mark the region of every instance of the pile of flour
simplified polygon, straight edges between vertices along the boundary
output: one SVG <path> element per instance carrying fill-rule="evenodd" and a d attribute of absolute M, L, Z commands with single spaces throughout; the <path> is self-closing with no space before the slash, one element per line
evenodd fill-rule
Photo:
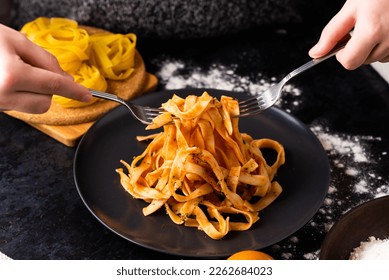
<path fill-rule="evenodd" d="M 361 242 L 359 247 L 355 248 L 350 255 L 350 260 L 389 260 L 389 238 L 387 239 L 383 239 L 383 240 L 375 238 L 376 237 L 372 236 L 368 238 L 368 241 L 362 242 Z"/>

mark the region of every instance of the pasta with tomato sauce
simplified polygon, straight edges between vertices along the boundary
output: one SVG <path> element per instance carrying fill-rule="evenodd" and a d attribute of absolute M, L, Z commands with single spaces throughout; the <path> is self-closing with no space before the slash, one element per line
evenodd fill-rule
<path fill-rule="evenodd" d="M 162 132 L 136 137 L 140 141 L 150 141 L 143 153 L 135 157 L 131 163 L 121 160 L 127 172 L 120 168 L 115 170 L 120 176 L 121 186 L 136 199 L 141 199 L 149 204 L 143 208 L 143 215 L 149 216 L 163 207 L 174 223 L 191 227 L 196 227 L 215 240 L 223 238 L 231 231 L 246 231 L 259 220 L 259 212 L 271 204 L 282 193 L 282 188 L 275 178 L 278 168 L 285 163 L 285 151 L 281 144 L 271 139 L 253 139 L 250 135 L 240 132 L 238 126 L 239 118 L 231 117 L 239 114 L 238 102 L 231 97 L 223 96 L 218 100 L 205 92 L 201 96 L 189 95 L 185 99 L 175 95 L 162 106 L 166 111 L 155 118 L 152 124 L 146 127 L 146 130 L 163 128 Z M 262 152 L 263 148 L 276 151 L 276 159 L 269 164 Z"/>

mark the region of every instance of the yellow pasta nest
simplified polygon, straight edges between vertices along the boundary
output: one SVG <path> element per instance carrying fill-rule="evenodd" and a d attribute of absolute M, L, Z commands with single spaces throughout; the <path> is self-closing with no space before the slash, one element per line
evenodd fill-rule
<path fill-rule="evenodd" d="M 63 18 L 52 18 L 40 17 L 25 24 L 21 30 L 31 41 L 48 51 L 56 57 L 62 69 L 73 77 L 76 82 L 93 89 L 103 91 L 107 90 L 107 83 L 106 79 L 117 80 L 123 80 L 129 77 L 134 69 L 134 62 L 136 39 L 136 35 L 132 33 L 124 34 L 100 33 L 89 35 L 85 29 L 79 28 L 78 23 L 74 20 Z M 96 99 L 89 103 L 85 103 L 59 96 L 54 95 L 53 100 L 58 103 L 67 108 L 86 106 L 96 101 Z"/>
<path fill-rule="evenodd" d="M 174 223 L 198 228 L 214 239 L 221 239 L 230 231 L 239 231 L 248 230 L 259 218 L 259 212 L 273 202 L 282 193 L 282 188 L 274 179 L 278 169 L 285 161 L 284 147 L 276 141 L 269 139 L 253 139 L 250 135 L 239 132 L 238 123 L 239 119 L 231 117 L 239 114 L 238 102 L 230 97 L 222 96 L 220 102 L 205 92 L 200 96 L 190 95 L 184 99 L 175 95 L 161 106 L 167 111 L 157 117 L 146 129 L 156 129 L 162 127 L 164 131 L 147 136 L 138 136 L 138 141 L 151 141 L 141 155 L 135 157 L 130 164 L 123 160 L 121 162 L 129 172 L 124 172 L 122 168 L 115 170 L 120 174 L 121 184 L 134 198 L 143 200 L 149 203 L 143 210 L 143 214 L 147 216 L 164 207 Z M 272 149 L 277 153 L 276 160 L 269 165 L 260 149 Z"/>

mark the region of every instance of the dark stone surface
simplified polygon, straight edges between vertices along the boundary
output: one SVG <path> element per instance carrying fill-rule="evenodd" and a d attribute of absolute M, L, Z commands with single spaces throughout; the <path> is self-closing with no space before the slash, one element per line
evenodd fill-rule
<path fill-rule="evenodd" d="M 313 3 L 303 0 L 275 0 L 265 1 L 257 0 L 253 1 L 243 0 L 212 0 L 183 1 L 169 0 L 162 1 L 156 0 L 34 0 L 29 1 L 21 0 L 13 0 L 13 10 L 10 24 L 19 30 L 27 22 L 41 16 L 50 17 L 65 17 L 74 19 L 83 24 L 107 29 L 116 32 L 124 33 L 133 32 L 142 37 L 151 38 L 193 38 L 217 36 L 236 33 L 249 28 L 273 25 L 287 25 L 305 22 L 313 17 L 316 21 L 325 17 L 329 14 L 333 14 L 341 1 L 328 1 L 320 0 Z M 2 0 L 9 3 L 11 0 Z"/>
<path fill-rule="evenodd" d="M 158 253 L 133 244 L 116 235 L 99 223 L 86 208 L 78 195 L 73 179 L 72 168 L 75 149 L 66 147 L 24 123 L 0 113 L 0 251 L 15 259 L 173 259 L 178 257 Z M 349 209 L 380 194 L 388 195 L 389 138 L 387 126 L 389 119 L 389 85 L 369 66 L 363 66 L 354 71 L 344 70 L 333 58 L 296 78 L 290 83 L 300 91 L 301 95 L 286 93 L 280 106 L 298 118 L 319 135 L 328 134 L 346 143 L 363 144 L 363 153 L 369 160 L 361 163 L 352 158 L 352 152 L 340 153 L 328 148 L 331 171 L 330 191 L 325 202 L 309 223 L 290 237 L 264 250 L 278 259 L 317 259 L 321 244 L 330 227 Z M 173 73 L 174 77 L 183 79 L 192 77 L 195 70 L 205 76 L 213 68 L 221 66 L 233 70 L 235 76 L 246 78 L 245 84 L 238 84 L 243 79 L 235 79 L 236 89 L 246 88 L 247 80 L 252 84 L 259 84 L 264 79 L 279 78 L 308 60 L 307 52 L 317 39 L 322 26 L 320 21 L 317 25 L 292 25 L 281 28 L 254 28 L 238 34 L 204 39 L 171 40 L 157 39 L 140 39 L 137 47 L 144 58 L 148 71 L 157 75 L 160 79 L 159 89 L 167 88 L 167 78 L 161 76 L 161 70 L 168 60 L 183 63 L 184 67 Z M 357 187 L 364 180 L 366 191 L 360 191 Z M 356 171 L 354 175 L 350 174 L 349 169 Z"/>

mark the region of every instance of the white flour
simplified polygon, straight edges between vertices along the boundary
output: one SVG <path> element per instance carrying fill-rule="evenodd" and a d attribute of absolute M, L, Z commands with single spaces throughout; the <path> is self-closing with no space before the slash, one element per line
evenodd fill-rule
<path fill-rule="evenodd" d="M 321 125 L 314 125 L 311 128 L 320 141 L 332 160 L 333 165 L 338 169 L 343 171 L 345 175 L 356 179 L 353 188 L 355 193 L 369 195 L 371 199 L 380 197 L 385 195 L 389 195 L 389 183 L 382 180 L 382 177 L 372 171 L 380 164 L 379 162 L 386 153 L 383 153 L 382 157 L 378 157 L 371 155 L 370 146 L 377 142 L 381 141 L 380 137 L 353 135 L 330 133 L 328 128 L 326 128 Z"/>
<path fill-rule="evenodd" d="M 383 240 L 375 238 L 376 237 L 370 236 L 367 241 L 363 242 L 361 242 L 359 247 L 355 248 L 352 252 L 349 259 L 352 260 L 389 260 L 389 239 L 383 239 Z"/>
<path fill-rule="evenodd" d="M 243 92 L 254 95 L 264 91 L 277 82 L 275 77 L 266 78 L 260 73 L 255 77 L 242 76 L 235 73 L 238 65 L 224 65 L 216 64 L 212 65 L 208 71 L 202 71 L 200 67 L 191 65 L 189 68 L 183 61 L 177 60 L 165 59 L 156 63 L 160 65 L 160 69 L 156 74 L 166 89 L 197 88 L 211 88 L 236 92 Z M 284 96 L 300 96 L 302 91 L 291 84 L 288 84 L 283 87 Z M 290 112 L 289 107 L 295 108 L 302 104 L 300 100 L 296 99 L 289 104 L 286 100 L 281 100 L 277 105 L 284 108 L 285 111 Z"/>
<path fill-rule="evenodd" d="M 311 127 L 311 130 L 317 135 L 323 146 L 325 150 L 331 154 L 335 154 L 342 155 L 348 157 L 352 157 L 352 160 L 357 163 L 360 162 L 367 162 L 368 160 L 366 151 L 361 142 L 365 138 L 363 137 L 352 136 L 337 134 L 332 134 L 327 131 L 329 130 L 322 127 L 321 125 Z M 366 137 L 370 140 L 375 140 L 374 138 Z M 377 140 L 381 140 L 378 137 Z"/>
<path fill-rule="evenodd" d="M 175 89 L 191 87 L 198 88 L 212 88 L 233 91 L 239 91 L 254 92 L 266 90 L 272 83 L 261 78 L 260 84 L 254 84 L 246 77 L 242 77 L 235 74 L 235 72 L 237 65 L 223 66 L 225 65 L 212 65 L 210 69 L 206 72 L 201 71 L 200 67 L 188 67 L 181 61 L 166 60 L 162 62 L 161 69 L 157 74 L 160 78 L 162 83 L 164 83 L 166 89 Z M 191 68 L 191 72 L 183 75 L 179 70 L 186 70 Z"/>

